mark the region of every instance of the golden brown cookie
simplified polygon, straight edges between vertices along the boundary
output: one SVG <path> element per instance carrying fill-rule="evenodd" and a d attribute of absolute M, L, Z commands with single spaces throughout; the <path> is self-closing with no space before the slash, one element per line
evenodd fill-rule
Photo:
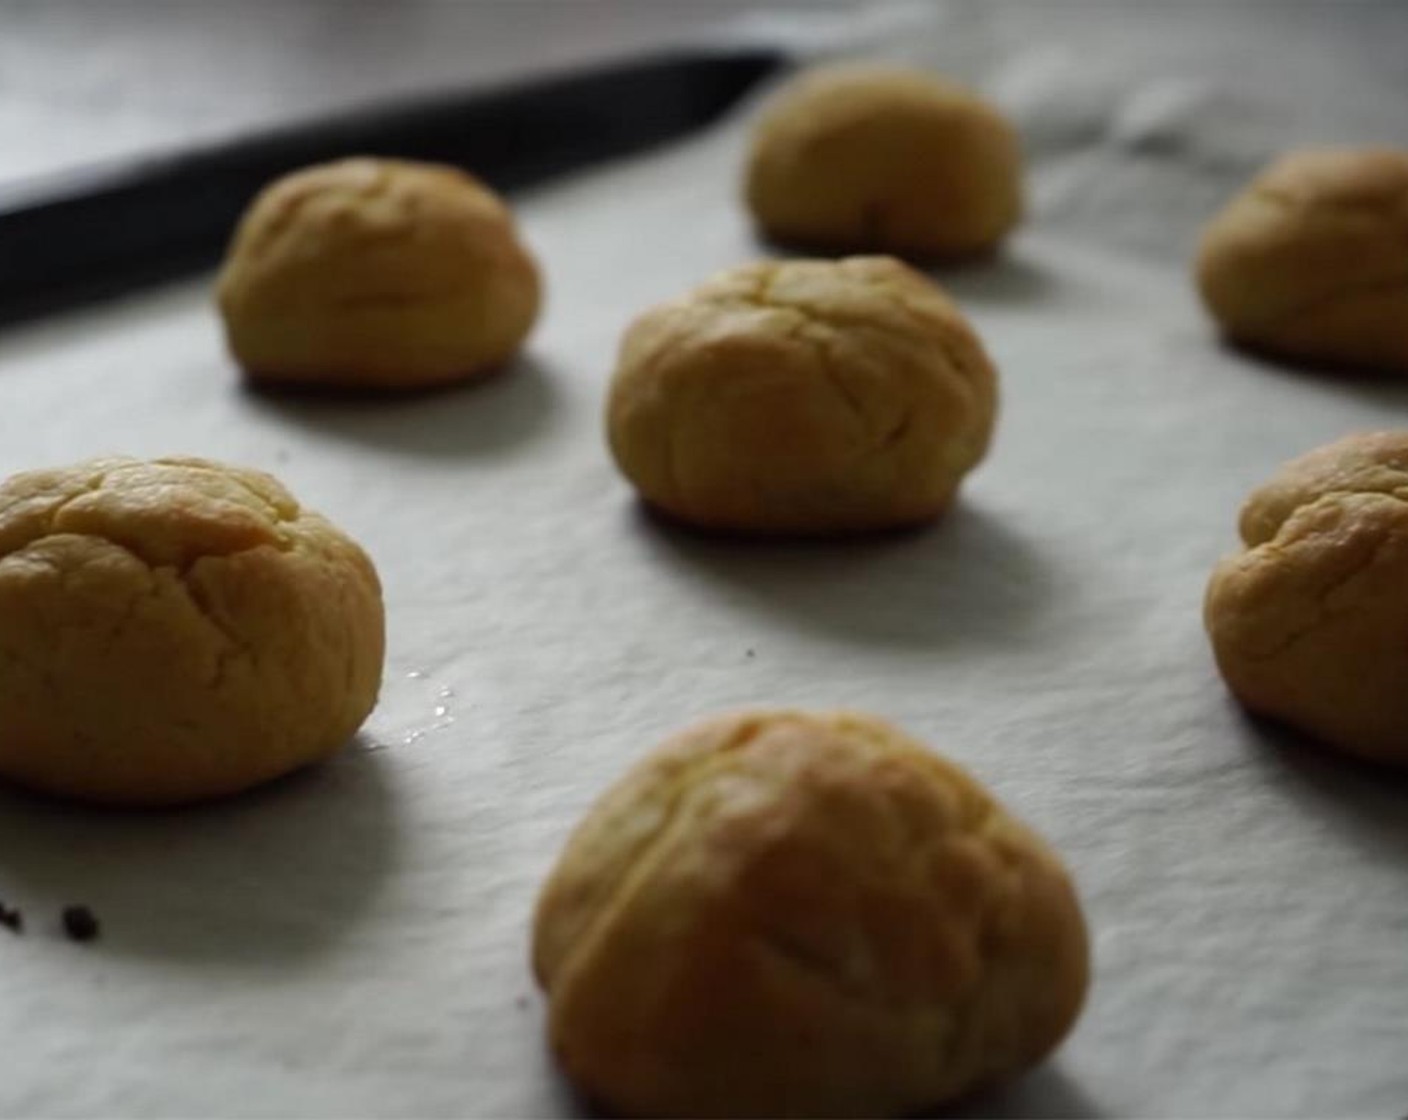
<path fill-rule="evenodd" d="M 30 788 L 83 801 L 138 806 L 171 805 L 235 793 L 332 754 L 355 732 L 376 702 L 383 661 L 383 609 L 377 574 L 364 552 L 326 519 L 304 508 L 271 476 L 190 457 L 144 461 L 116 457 L 16 475 L 0 485 L 0 776 Z"/>
<path fill-rule="evenodd" d="M 1022 211 L 1021 158 L 1016 132 L 999 111 L 962 85 L 919 70 L 847 63 L 809 71 L 786 86 L 755 127 L 746 174 L 746 200 L 760 231 L 780 242 L 826 250 L 880 252 L 920 258 L 963 257 L 991 249 L 1016 225 Z"/>
<path fill-rule="evenodd" d="M 568 1075 L 588 1096 L 626 1114 L 648 1116 L 893 1116 L 942 1102 L 1035 1064 L 1065 1037 L 1080 1010 L 1088 980 L 1087 937 L 1078 898 L 1058 858 L 964 772 L 882 721 L 860 714 L 771 711 L 720 717 L 685 731 L 648 756 L 602 797 L 572 835 L 537 904 L 533 950 L 535 972 L 550 1000 L 550 1039 Z"/>
<path fill-rule="evenodd" d="M 1408 151 L 1369 148 L 1303 150 L 1285 155 L 1268 167 L 1206 227 L 1197 259 L 1197 280 L 1205 304 L 1229 338 L 1248 347 L 1295 359 L 1389 372 L 1408 373 Z"/>
<path fill-rule="evenodd" d="M 388 389 L 413 389 L 469 379 L 501 366 L 517 351 L 539 313 L 540 287 L 537 267 L 518 237 L 512 217 L 502 200 L 471 176 L 448 166 L 359 158 L 315 166 L 280 179 L 260 193 L 241 220 L 218 282 L 218 299 L 231 352 L 253 380 Z"/>
<path fill-rule="evenodd" d="M 925 277 L 891 258 L 852 258 L 841 261 L 764 262 L 720 274 L 690 294 L 648 310 L 630 327 L 623 342 L 606 409 L 609 443 L 619 467 L 650 505 L 701 527 L 757 533 L 845 533 L 914 524 L 931 519 L 948 506 L 963 476 L 983 458 L 991 435 L 997 406 L 996 374 L 976 334 L 956 307 Z"/>
<path fill-rule="evenodd" d="M 1205 599 L 1205 620 L 1220 670 L 1233 694 L 1251 711 L 1284 722 L 1340 750 L 1384 763 L 1408 764 L 1408 431 L 1355 435 L 1320 448 L 1285 465 L 1273 479 L 1250 495 L 1239 522 L 1246 550 L 1223 560 L 1215 569 Z"/>

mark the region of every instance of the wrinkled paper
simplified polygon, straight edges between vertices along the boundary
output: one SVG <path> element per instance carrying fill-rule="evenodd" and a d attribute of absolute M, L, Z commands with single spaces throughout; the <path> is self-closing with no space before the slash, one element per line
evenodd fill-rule
<path fill-rule="evenodd" d="M 1248 722 L 1220 687 L 1200 621 L 1208 569 L 1234 542 L 1239 501 L 1281 461 L 1351 430 L 1408 423 L 1408 389 L 1326 377 L 1255 361 L 1220 347 L 1190 289 L 1187 264 L 1199 224 L 1267 155 L 1292 142 L 1408 140 L 1405 9 L 1364 4 L 1243 8 L 1050 4 L 903 8 L 847 25 L 843 13 L 787 10 L 731 28 L 831 53 L 852 43 L 959 73 L 998 99 L 1023 125 L 1031 164 L 1032 217 L 999 260 L 936 274 L 972 317 L 1001 371 L 1003 404 L 996 444 L 947 520 L 922 533 L 835 545 L 743 545 L 673 532 L 642 517 L 604 452 L 600 404 L 620 331 L 641 308 L 760 253 L 736 199 L 741 144 L 755 98 L 706 134 L 517 198 L 525 233 L 547 270 L 548 308 L 525 356 L 503 377 L 446 394 L 365 403 L 262 396 L 243 390 L 225 357 L 205 278 L 0 334 L 3 472 L 109 452 L 201 454 L 267 468 L 367 545 L 386 583 L 390 645 L 382 704 L 355 743 L 329 764 L 228 804 L 165 814 L 92 813 L 7 794 L 0 798 L 0 897 L 25 909 L 26 935 L 0 934 L 1 1112 L 53 1116 L 560 1116 L 580 1111 L 543 1052 L 543 1007 L 526 966 L 531 901 L 567 832 L 599 792 L 659 738 L 704 714 L 747 704 L 862 707 L 889 717 L 968 766 L 1061 851 L 1076 875 L 1094 934 L 1095 979 L 1086 1012 L 1065 1047 L 1036 1073 L 965 1107 L 997 1116 L 1401 1116 L 1408 1107 L 1408 785 Z M 102 939 L 80 947 L 56 932 L 60 907 L 87 903 L 103 922 Z"/>

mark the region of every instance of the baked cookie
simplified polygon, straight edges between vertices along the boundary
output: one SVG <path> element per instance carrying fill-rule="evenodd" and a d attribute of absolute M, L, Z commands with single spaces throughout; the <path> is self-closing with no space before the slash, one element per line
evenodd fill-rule
<path fill-rule="evenodd" d="M 1247 347 L 1294 359 L 1387 372 L 1408 373 L 1408 151 L 1369 148 L 1296 151 L 1282 157 L 1265 170 L 1206 227 L 1197 258 L 1197 280 L 1204 302 L 1228 338 Z"/>
<path fill-rule="evenodd" d="M 820 68 L 802 75 L 783 90 L 755 127 L 746 173 L 746 202 L 761 232 L 779 242 L 831 251 L 887 252 L 914 258 L 964 257 L 994 248 L 1018 222 L 1022 211 L 1021 156 L 1016 132 L 998 110 L 966 88 L 930 73 L 890 67 L 849 64 Z"/>
<path fill-rule="evenodd" d="M 313 167 L 282 178 L 261 192 L 240 222 L 218 281 L 218 300 L 231 353 L 253 380 L 384 389 L 414 389 L 473 378 L 501 365 L 517 351 L 539 313 L 540 287 L 537 266 L 517 236 L 512 216 L 502 200 L 470 175 L 450 167 L 360 157 Z"/>
<path fill-rule="evenodd" d="M 551 1043 L 570 1078 L 590 1097 L 626 1114 L 648 1116 L 897 1115 L 942 1102 L 1035 1064 L 1065 1037 L 1080 1010 L 1088 980 L 1087 934 L 1077 895 L 1058 858 L 962 771 L 888 724 L 864 715 L 773 711 L 718 718 L 685 731 L 645 758 L 597 803 L 571 837 L 538 901 L 532 962 L 550 1002 Z"/>
<path fill-rule="evenodd" d="M 1320 448 L 1285 465 L 1273 479 L 1250 495 L 1239 520 L 1245 551 L 1224 559 L 1215 569 L 1205 599 L 1205 619 L 1218 665 L 1232 693 L 1251 711 L 1283 722 L 1345 752 L 1385 763 L 1408 764 L 1408 431 L 1355 435 Z"/>
<path fill-rule="evenodd" d="M 978 338 L 958 309 L 928 279 L 892 258 L 852 258 L 841 261 L 764 262 L 720 274 L 690 294 L 647 311 L 630 327 L 623 341 L 607 407 L 608 442 L 620 469 L 650 505 L 701 527 L 757 533 L 842 533 L 916 524 L 933 518 L 950 503 L 963 476 L 983 458 L 993 429 L 997 403 L 996 374 Z"/>
<path fill-rule="evenodd" d="M 88 802 L 138 806 L 172 805 L 236 793 L 334 753 L 357 730 L 376 702 L 383 661 L 383 608 L 377 574 L 365 553 L 327 520 L 301 506 L 269 475 L 189 457 L 144 461 L 114 457 L 13 476 L 0 486 L 0 776 L 33 789 Z"/>

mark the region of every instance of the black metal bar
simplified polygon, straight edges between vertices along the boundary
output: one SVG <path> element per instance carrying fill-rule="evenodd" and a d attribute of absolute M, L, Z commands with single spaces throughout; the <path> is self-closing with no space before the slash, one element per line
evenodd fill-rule
<path fill-rule="evenodd" d="M 498 189 L 510 192 L 567 171 L 646 148 L 711 122 L 786 60 L 774 50 L 748 49 L 679 52 L 520 84 L 364 108 L 202 148 L 82 170 L 0 188 L 0 321 L 18 318 L 213 265 L 221 257 L 234 223 L 253 195 L 272 178 L 313 162 L 359 154 L 442 161 L 466 167 Z"/>

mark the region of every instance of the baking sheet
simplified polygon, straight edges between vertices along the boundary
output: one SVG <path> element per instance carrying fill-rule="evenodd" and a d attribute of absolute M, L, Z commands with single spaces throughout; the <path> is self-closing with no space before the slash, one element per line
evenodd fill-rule
<path fill-rule="evenodd" d="M 893 52 L 968 70 L 1020 116 L 1033 153 L 1036 215 L 1000 260 L 940 276 L 978 325 L 1003 376 L 997 444 L 950 517 L 930 531 L 842 545 L 743 545 L 672 532 L 641 516 L 605 455 L 600 400 L 621 328 L 640 308 L 758 253 L 734 197 L 743 118 L 665 151 L 518 198 L 527 237 L 546 265 L 550 305 L 526 355 L 506 376 L 460 391 L 386 403 L 263 397 L 242 390 L 222 352 L 206 279 L 0 336 L 0 470 L 7 472 L 99 453 L 199 453 L 268 468 L 369 547 L 386 582 L 390 646 L 383 702 L 359 739 L 333 763 L 227 805 L 140 816 L 86 812 L 0 794 L 0 895 L 25 909 L 31 928 L 21 940 L 0 933 L 1 1111 L 8 1115 L 553 1116 L 580 1111 L 542 1051 L 543 1009 L 527 971 L 528 912 L 559 844 L 594 796 L 642 751 L 692 718 L 742 704 L 853 705 L 886 715 L 964 763 L 1055 844 L 1076 873 L 1094 933 L 1095 985 L 1077 1032 L 1041 1071 L 967 1108 L 995 1115 L 1403 1115 L 1408 1096 L 1408 786 L 1248 723 L 1227 699 L 1212 667 L 1198 612 L 1209 566 L 1233 544 L 1236 505 L 1281 460 L 1347 431 L 1408 421 L 1408 390 L 1390 384 L 1331 380 L 1252 361 L 1218 347 L 1189 291 L 1184 260 L 1209 202 L 1288 136 L 1406 140 L 1404 70 L 1374 65 L 1376 42 L 1403 24 L 1371 5 L 1357 29 L 1305 28 L 1294 14 L 1186 28 L 1159 15 L 1062 27 L 1050 4 L 979 19 L 968 5 L 921 11 Z M 60 905 L 87 902 L 104 922 L 101 941 L 77 947 L 52 929 Z"/>

